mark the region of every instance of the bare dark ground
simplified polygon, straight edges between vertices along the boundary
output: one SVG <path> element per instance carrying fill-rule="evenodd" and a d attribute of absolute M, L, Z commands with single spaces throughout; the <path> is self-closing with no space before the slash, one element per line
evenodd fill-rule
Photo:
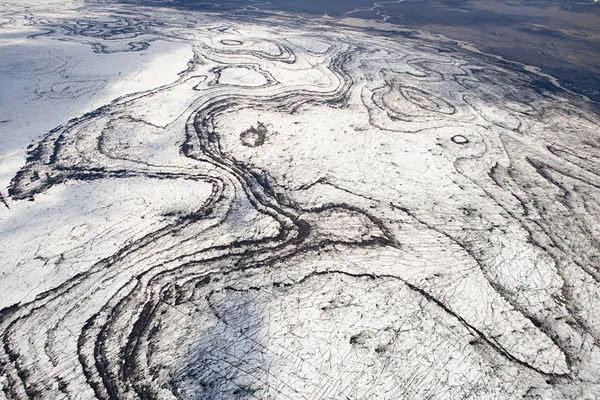
<path fill-rule="evenodd" d="M 582 2 L 558 1 L 516 1 L 494 0 L 407 1 L 381 4 L 375 7 L 371 0 L 296 1 L 282 0 L 265 1 L 247 0 L 212 1 L 202 0 L 179 0 L 169 3 L 147 0 L 122 0 L 120 2 L 186 8 L 227 13 L 236 11 L 273 10 L 294 13 L 353 17 L 380 20 L 443 35 L 451 39 L 469 42 L 482 51 L 525 64 L 538 67 L 545 73 L 555 76 L 562 86 L 576 93 L 584 95 L 596 102 L 600 102 L 600 4 L 589 0 Z"/>

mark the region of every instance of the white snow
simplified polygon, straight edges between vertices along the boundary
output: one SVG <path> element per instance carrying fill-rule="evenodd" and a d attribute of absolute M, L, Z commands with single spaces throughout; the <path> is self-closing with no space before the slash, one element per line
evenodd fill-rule
<path fill-rule="evenodd" d="M 29 1 L 0 4 L 0 256 L 0 386 L 0 397 L 230 398 L 385 399 L 408 398 L 596 398 L 600 385 L 600 275 L 599 120 L 596 105 L 565 91 L 543 92 L 534 82 L 546 77 L 530 67 L 504 64 L 469 47 L 423 32 L 412 38 L 371 35 L 366 28 L 396 31 L 404 28 L 360 19 L 304 18 L 302 27 L 282 13 L 253 19 L 169 8 Z"/>

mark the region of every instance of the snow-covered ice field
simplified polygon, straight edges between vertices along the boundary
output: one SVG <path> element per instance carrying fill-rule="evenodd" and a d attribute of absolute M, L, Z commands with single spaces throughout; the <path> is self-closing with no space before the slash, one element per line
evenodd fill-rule
<path fill-rule="evenodd" d="M 59 1 L 0 3 L 0 399 L 595 399 L 600 396 L 600 106 L 554 85 L 551 77 L 423 32 L 353 26 L 351 19 L 312 18 L 262 12 L 219 14 L 169 8 Z"/>

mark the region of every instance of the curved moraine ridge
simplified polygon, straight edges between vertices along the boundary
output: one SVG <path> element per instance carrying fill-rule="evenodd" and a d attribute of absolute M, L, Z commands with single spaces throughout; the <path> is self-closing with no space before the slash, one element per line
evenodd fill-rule
<path fill-rule="evenodd" d="M 56 283 L 16 295 L 0 312 L 0 398 L 197 399 L 361 399 L 594 398 L 600 394 L 600 208 L 600 122 L 597 105 L 544 83 L 544 78 L 516 66 L 445 42 L 356 30 L 328 20 L 298 20 L 269 15 L 250 23 L 242 14 L 226 17 L 201 13 L 116 6 L 71 11 L 65 19 L 53 14 L 27 17 L 32 40 L 81 42 L 102 57 L 119 52 L 142 52 L 160 41 L 189 44 L 194 54 L 175 82 L 126 95 L 52 130 L 29 149 L 27 161 L 10 183 L 1 227 L 7 244 L 24 248 L 6 257 L 5 276 L 18 276 L 20 269 L 37 268 Z M 58 208 L 55 219 L 39 217 Z M 42 218 L 27 225 L 26 218 Z"/>

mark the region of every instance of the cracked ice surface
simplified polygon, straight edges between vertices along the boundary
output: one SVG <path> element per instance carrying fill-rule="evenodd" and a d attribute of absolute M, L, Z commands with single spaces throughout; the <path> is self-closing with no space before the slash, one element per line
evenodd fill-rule
<path fill-rule="evenodd" d="M 568 93 L 527 69 L 424 34 L 370 32 L 338 24 L 332 19 L 301 19 L 283 14 L 223 15 L 130 6 L 82 6 L 56 2 L 51 5 L 1 5 L 2 37 L 0 71 L 11 92 L 2 94 L 2 178 L 9 188 L 1 191 L 0 346 L 0 398 L 201 399 L 361 399 L 598 398 L 600 394 L 600 242 L 600 122 L 597 105 Z"/>

